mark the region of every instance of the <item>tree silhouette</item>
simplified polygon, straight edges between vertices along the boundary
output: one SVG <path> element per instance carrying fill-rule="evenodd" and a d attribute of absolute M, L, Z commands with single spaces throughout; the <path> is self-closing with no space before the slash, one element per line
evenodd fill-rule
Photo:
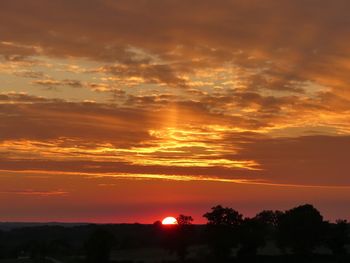
<path fill-rule="evenodd" d="M 178 257 L 181 262 L 185 261 L 186 257 L 188 253 L 188 248 L 190 244 L 191 240 L 190 240 L 193 229 L 192 225 L 193 219 L 191 216 L 188 216 L 180 214 L 176 219 L 178 224 L 176 227 L 176 233 L 175 240 L 176 244 L 175 247 L 176 253 Z"/>
<path fill-rule="evenodd" d="M 164 247 L 172 252 L 176 253 L 176 254 L 180 262 L 184 262 L 188 253 L 188 247 L 191 242 L 191 238 L 193 231 L 193 225 L 192 227 L 193 217 L 184 215 L 180 215 L 176 218 L 178 223 L 175 225 L 161 225 L 162 238 L 163 242 L 162 243 Z M 159 228 L 159 224 L 154 224 L 155 228 Z"/>
<path fill-rule="evenodd" d="M 109 232 L 103 229 L 96 229 L 90 236 L 86 242 L 85 246 L 87 254 L 87 261 L 90 263 L 102 263 L 109 262 L 110 253 L 113 246 L 115 242 L 115 239 L 113 235 Z"/>
<path fill-rule="evenodd" d="M 336 255 L 343 255 L 347 252 L 345 247 L 346 245 L 349 241 L 348 224 L 346 220 L 337 220 L 335 225 L 328 223 L 327 226 L 326 245 L 331 249 L 333 254 Z"/>
<path fill-rule="evenodd" d="M 213 210 L 210 212 L 208 212 L 203 215 L 208 221 L 209 226 L 210 225 L 214 225 L 225 226 L 223 225 L 230 226 L 237 226 L 241 224 L 243 220 L 243 216 L 237 211 L 231 208 L 225 207 L 225 208 L 220 205 L 216 206 L 211 208 Z"/>
<path fill-rule="evenodd" d="M 263 221 L 256 218 L 246 218 L 243 222 L 240 227 L 240 244 L 241 246 L 238 252 L 238 256 L 251 257 L 257 256 L 256 255 L 259 247 L 263 247 L 266 243 L 266 237 L 268 233 L 268 227 Z"/>
<path fill-rule="evenodd" d="M 208 239 L 208 243 L 214 255 L 219 262 L 225 260 L 229 257 L 232 247 L 238 246 L 238 227 L 242 224 L 243 220 L 243 216 L 238 212 L 232 208 L 224 207 L 217 205 L 218 206 L 212 207 L 212 211 L 204 214 L 203 216 L 208 220 L 207 227 Z"/>
<path fill-rule="evenodd" d="M 255 217 L 255 219 L 267 226 L 272 227 L 277 227 L 281 216 L 283 215 L 283 212 L 281 211 L 275 210 L 277 211 L 267 210 L 263 210 L 262 212 L 258 213 Z"/>
<path fill-rule="evenodd" d="M 176 219 L 179 226 L 191 225 L 193 221 L 193 220 L 192 216 L 188 216 L 180 214 Z"/>
<path fill-rule="evenodd" d="M 289 210 L 282 214 L 278 223 L 278 235 L 277 240 L 280 246 L 285 248 L 288 247 L 292 248 L 293 252 L 297 254 L 304 254 L 302 255 L 310 254 L 315 247 L 321 243 L 323 235 L 324 235 L 325 225 L 323 221 L 323 218 L 319 211 L 311 205 L 307 204 Z"/>
<path fill-rule="evenodd" d="M 4 233 L 1 229 L 0 232 L 0 259 L 4 257 Z"/>
<path fill-rule="evenodd" d="M 159 220 L 158 220 L 154 222 L 153 225 L 156 229 L 160 229 L 162 225 L 162 222 Z"/>

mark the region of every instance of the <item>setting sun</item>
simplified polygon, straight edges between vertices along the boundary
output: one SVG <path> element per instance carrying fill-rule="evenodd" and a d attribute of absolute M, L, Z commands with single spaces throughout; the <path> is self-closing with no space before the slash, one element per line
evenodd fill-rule
<path fill-rule="evenodd" d="M 176 218 L 172 217 L 167 217 L 163 219 L 162 222 L 163 225 L 173 225 L 177 224 L 177 222 Z"/>

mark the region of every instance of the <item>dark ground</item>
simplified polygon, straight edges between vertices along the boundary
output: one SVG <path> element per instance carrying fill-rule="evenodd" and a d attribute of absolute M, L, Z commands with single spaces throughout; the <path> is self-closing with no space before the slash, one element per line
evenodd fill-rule
<path fill-rule="evenodd" d="M 186 262 L 190 263 L 211 262 L 295 262 L 350 262 L 349 254 L 333 255 L 327 247 L 318 247 L 312 254 L 302 255 L 282 254 L 273 240 L 268 240 L 264 246 L 259 248 L 256 256 L 245 255 L 237 256 L 238 247 L 233 249 L 227 259 L 219 259 L 213 255 L 207 241 L 206 225 L 191 225 L 191 234 L 186 237 L 188 250 L 185 261 L 179 259 L 176 246 L 170 242 L 168 236 L 164 234 L 162 229 L 155 225 L 129 224 L 102 225 L 82 224 L 58 224 L 54 223 L 48 224 L 24 223 L 0 223 L 0 263 L 31 263 L 40 262 L 45 263 L 102 262 L 104 261 L 88 261 L 87 256 L 87 244 L 96 231 L 102 230 L 110 234 L 113 240 L 109 260 L 116 263 L 169 262 Z"/>

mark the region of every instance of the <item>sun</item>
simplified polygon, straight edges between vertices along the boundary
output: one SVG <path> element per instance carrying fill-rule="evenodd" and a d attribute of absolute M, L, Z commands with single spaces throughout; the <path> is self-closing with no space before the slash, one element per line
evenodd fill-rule
<path fill-rule="evenodd" d="M 171 217 L 167 217 L 163 219 L 162 222 L 163 225 L 176 225 L 178 223 L 176 219 L 177 218 Z"/>

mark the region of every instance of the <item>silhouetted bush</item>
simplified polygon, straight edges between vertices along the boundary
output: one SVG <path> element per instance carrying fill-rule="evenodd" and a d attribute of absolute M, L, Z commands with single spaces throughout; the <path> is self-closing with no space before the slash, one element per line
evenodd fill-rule
<path fill-rule="evenodd" d="M 334 255 L 341 255 L 346 254 L 346 247 L 345 247 L 349 242 L 348 224 L 346 220 L 338 220 L 337 219 L 336 224 L 331 224 L 327 222 L 327 232 L 325 240 L 325 245 L 331 250 Z"/>
<path fill-rule="evenodd" d="M 176 242 L 175 248 L 178 258 L 181 262 L 185 261 L 186 257 L 188 253 L 188 247 L 190 246 L 191 242 L 191 238 L 193 231 L 193 225 L 192 227 L 193 218 L 190 216 L 183 215 L 181 214 L 176 218 L 178 223 L 177 228 L 177 233 L 175 239 L 175 244 Z"/>
<path fill-rule="evenodd" d="M 193 219 L 191 216 L 179 215 L 177 218 L 178 225 L 159 225 L 155 224 L 154 226 L 160 229 L 162 233 L 163 240 L 162 242 L 164 247 L 177 255 L 179 261 L 184 262 L 188 253 L 188 247 L 193 243 L 193 239 L 192 235 L 194 230 L 192 224 Z"/>
<path fill-rule="evenodd" d="M 279 245 L 283 248 L 292 248 L 293 252 L 297 254 L 307 255 L 311 253 L 316 246 L 322 244 L 322 240 L 324 236 L 325 230 L 325 224 L 322 216 L 319 211 L 311 205 L 307 204 L 289 210 L 280 216 L 278 224 L 278 232 L 277 241 Z"/>
<path fill-rule="evenodd" d="M 256 255 L 258 248 L 265 246 L 266 242 L 266 238 L 268 233 L 268 229 L 267 225 L 263 221 L 256 218 L 246 218 L 240 227 L 240 248 L 238 252 L 238 257 L 252 257 Z"/>
<path fill-rule="evenodd" d="M 232 248 L 238 246 L 239 242 L 239 227 L 243 221 L 243 217 L 240 213 L 235 210 L 231 208 L 225 207 L 225 208 L 220 205 L 216 205 L 218 206 L 213 207 L 211 212 L 206 213 L 202 216 L 208 220 L 207 227 L 207 232 L 208 244 L 213 254 L 217 260 L 224 261 L 230 256 Z"/>

